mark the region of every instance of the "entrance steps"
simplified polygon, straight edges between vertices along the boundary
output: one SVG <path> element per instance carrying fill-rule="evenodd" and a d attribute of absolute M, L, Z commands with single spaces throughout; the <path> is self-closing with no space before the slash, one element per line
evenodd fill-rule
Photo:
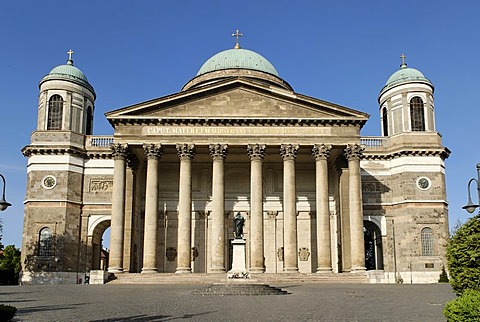
<path fill-rule="evenodd" d="M 281 273 L 273 274 L 269 273 L 259 274 L 250 274 L 250 278 L 227 278 L 227 273 L 219 274 L 212 274 L 198 273 L 186 274 L 164 273 L 151 273 L 147 274 L 135 273 L 123 273 L 116 274 L 109 284 L 205 284 L 228 283 L 263 284 L 281 284 L 304 283 L 308 284 L 321 283 L 352 283 L 356 284 L 369 283 L 368 276 L 364 273 L 337 273 L 319 274 L 313 273 L 309 274 L 297 273 Z"/>

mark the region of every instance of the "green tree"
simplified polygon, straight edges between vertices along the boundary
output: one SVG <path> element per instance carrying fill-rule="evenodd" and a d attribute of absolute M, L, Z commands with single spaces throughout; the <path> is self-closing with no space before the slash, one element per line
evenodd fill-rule
<path fill-rule="evenodd" d="M 18 280 L 21 267 L 20 254 L 20 250 L 13 245 L 7 245 L 0 256 L 0 285 L 14 285 L 18 284 Z"/>
<path fill-rule="evenodd" d="M 461 295 L 466 289 L 470 289 L 480 291 L 480 214 L 470 219 L 455 231 L 447 246 L 447 254 L 448 266 L 451 278 L 450 281 L 457 295 Z"/>

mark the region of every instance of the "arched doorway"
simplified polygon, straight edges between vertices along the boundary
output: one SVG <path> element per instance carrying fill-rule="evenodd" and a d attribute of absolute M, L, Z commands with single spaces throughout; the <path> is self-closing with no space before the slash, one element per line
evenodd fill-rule
<path fill-rule="evenodd" d="M 382 238 L 380 228 L 374 223 L 370 221 L 364 221 L 364 231 L 365 253 L 365 265 L 367 270 L 379 270 L 383 269 L 383 257 Z"/>
<path fill-rule="evenodd" d="M 90 270 L 106 270 L 108 267 L 108 250 L 105 245 L 104 240 L 108 243 L 108 238 L 111 221 L 109 216 L 100 216 L 97 218 L 91 218 L 97 220 L 93 220 L 89 228 L 89 236 L 90 246 L 91 253 L 90 262 Z"/>

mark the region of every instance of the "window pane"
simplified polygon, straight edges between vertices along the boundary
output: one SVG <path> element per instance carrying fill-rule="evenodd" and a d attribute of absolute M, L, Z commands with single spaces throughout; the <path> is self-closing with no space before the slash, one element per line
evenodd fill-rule
<path fill-rule="evenodd" d="M 52 235 L 49 228 L 44 228 L 40 231 L 39 238 L 39 248 L 38 255 L 41 256 L 53 256 L 53 250 Z"/>
<path fill-rule="evenodd" d="M 63 108 L 63 100 L 61 96 L 59 95 L 54 95 L 50 98 L 49 103 L 48 117 L 47 126 L 47 130 L 61 130 L 62 126 Z"/>
<path fill-rule="evenodd" d="M 410 107 L 411 125 L 412 131 L 425 131 L 424 107 L 424 104 L 421 98 L 417 97 L 415 97 L 411 99 L 410 103 Z"/>
<path fill-rule="evenodd" d="M 427 227 L 428 228 L 424 228 L 421 232 L 422 255 L 423 256 L 434 256 L 434 246 L 433 233 L 432 229 Z"/>

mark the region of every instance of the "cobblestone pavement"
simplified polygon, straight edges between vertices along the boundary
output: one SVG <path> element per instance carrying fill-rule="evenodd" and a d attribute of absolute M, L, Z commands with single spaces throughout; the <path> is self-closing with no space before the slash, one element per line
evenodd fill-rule
<path fill-rule="evenodd" d="M 289 295 L 249 296 L 234 296 L 194 295 L 191 291 L 202 289 L 205 285 L 108 285 L 84 285 L 0 286 L 0 303 L 16 306 L 18 310 L 15 321 L 173 321 L 342 321 L 445 321 L 442 314 L 444 304 L 455 297 L 449 284 L 415 285 L 330 284 L 300 284 L 276 285 L 289 292 Z"/>

